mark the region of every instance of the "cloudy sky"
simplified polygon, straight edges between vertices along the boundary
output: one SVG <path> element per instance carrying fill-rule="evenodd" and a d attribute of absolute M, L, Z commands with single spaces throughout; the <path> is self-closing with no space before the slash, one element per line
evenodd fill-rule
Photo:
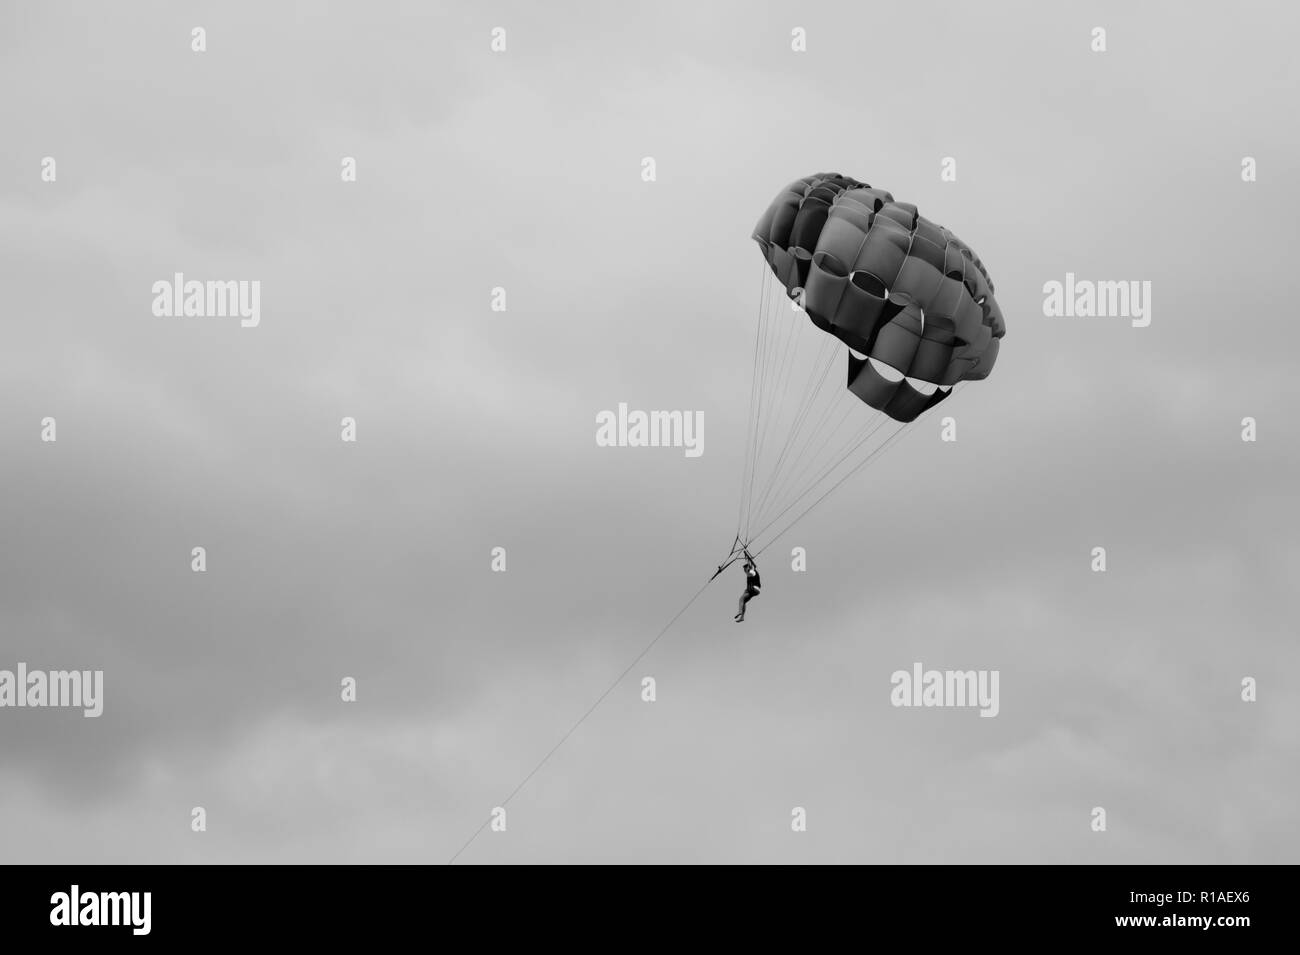
<path fill-rule="evenodd" d="M 764 206 L 793 178 L 833 169 L 888 189 L 972 244 L 992 274 L 1009 329 L 995 373 L 941 406 L 959 425 L 951 444 L 930 417 L 764 555 L 763 592 L 742 628 L 732 623 L 739 570 L 718 579 L 514 798 L 505 833 L 483 831 L 458 862 L 1296 862 L 1300 671 L 1290 599 L 1300 562 L 1295 489 L 1297 167 L 1295 9 L 1281 2 L 1234 5 L 953 3 L 59 4 L 22 0 L 0 13 L 0 278 L 0 668 L 103 669 L 105 712 L 0 709 L 0 859 L 16 862 L 447 862 L 706 579 L 731 543 L 743 453 L 760 258 L 748 235 Z M 1001 713 L 891 707 L 889 675 L 920 660 L 926 667 L 1000 670 Z M 180 271 L 193 278 L 261 281 L 261 323 L 153 316 L 151 284 Z M 1043 317 L 1043 285 L 1065 277 L 1152 282 L 1152 324 Z M 617 406 L 702 411 L 706 452 L 596 447 L 595 414 Z M 640 677 L 657 679 L 658 702 L 640 701 Z M 1240 701 L 1242 678 L 1259 680 L 1258 703 Z M 340 182 L 342 157 L 356 157 L 358 181 Z M 358 680 L 358 702 L 340 702 L 342 678 Z M 339 440 L 343 416 L 359 422 L 354 445 Z M 190 572 L 193 547 L 207 548 L 207 573 Z M 792 807 L 808 810 L 808 832 L 791 832 Z M 192 807 L 208 810 L 207 832 L 190 831 Z M 1258 419 L 1258 442 L 1240 440 L 1244 416 Z M 44 417 L 57 418 L 57 443 L 39 440 Z M 1258 182 L 1241 182 L 1244 156 L 1258 160 Z M 808 572 L 790 571 L 794 546 L 807 549 Z M 1095 546 L 1107 548 L 1107 573 L 1089 570 Z M 1089 51 L 1096 26 L 1107 29 L 1108 52 Z M 959 179 L 940 182 L 940 160 L 952 156 Z M 507 572 L 491 572 L 492 548 L 506 548 Z M 793 28 L 807 30 L 807 53 L 790 51 Z M 490 51 L 492 28 L 506 28 L 507 51 Z M 1107 810 L 1107 832 L 1090 831 L 1095 806 Z"/>

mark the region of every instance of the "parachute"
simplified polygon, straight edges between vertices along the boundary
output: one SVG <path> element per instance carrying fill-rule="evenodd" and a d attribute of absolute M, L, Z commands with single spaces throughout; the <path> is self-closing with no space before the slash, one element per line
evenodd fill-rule
<path fill-rule="evenodd" d="M 764 258 L 744 469 L 733 558 L 747 545 L 759 552 L 840 485 L 880 455 L 921 415 L 949 397 L 962 382 L 987 378 L 997 359 L 1005 325 L 988 272 L 970 247 L 945 228 L 919 215 L 915 205 L 895 201 L 890 192 L 829 172 L 799 179 L 778 193 L 752 232 Z M 827 385 L 838 353 L 847 352 L 847 390 Z M 779 288 L 792 304 L 780 305 Z"/>

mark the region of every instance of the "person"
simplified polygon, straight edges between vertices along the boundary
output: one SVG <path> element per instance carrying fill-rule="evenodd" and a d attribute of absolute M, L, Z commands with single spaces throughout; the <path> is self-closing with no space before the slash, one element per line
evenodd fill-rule
<path fill-rule="evenodd" d="M 739 600 L 738 612 L 734 618 L 736 622 L 744 622 L 745 612 L 747 602 L 760 593 L 761 580 L 752 556 L 745 550 L 745 560 L 743 567 L 746 574 L 746 588 Z"/>

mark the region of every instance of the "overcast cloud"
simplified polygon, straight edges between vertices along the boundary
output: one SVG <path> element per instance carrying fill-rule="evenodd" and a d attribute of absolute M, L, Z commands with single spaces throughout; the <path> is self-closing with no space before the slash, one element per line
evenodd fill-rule
<path fill-rule="evenodd" d="M 818 509 L 764 558 L 764 591 L 741 628 L 732 623 L 739 571 L 718 580 L 509 805 L 509 831 L 479 835 L 460 862 L 1296 862 L 1300 668 L 1291 609 L 1298 570 L 1296 405 L 1297 13 L 1293 4 L 786 3 L 518 4 L 41 4 L 5 3 L 0 38 L 0 316 L 0 668 L 103 669 L 105 712 L 0 709 L 0 859 L 15 862 L 446 862 L 707 577 L 731 542 L 744 443 L 759 260 L 749 230 L 778 189 L 799 176 L 834 169 L 887 189 L 970 242 L 992 274 L 1009 329 L 995 373 L 941 407 L 959 422 L 951 445 L 932 418 Z M 1001 670 L 1001 713 L 891 707 L 889 676 L 912 665 Z M 1152 282 L 1152 324 L 1043 317 L 1043 284 L 1066 275 Z M 260 279 L 262 322 L 154 317 L 151 284 L 179 271 L 194 279 Z M 595 413 L 618 406 L 703 411 L 706 453 L 596 447 Z M 358 182 L 339 182 L 341 157 L 357 157 Z M 790 572 L 791 546 L 807 548 L 809 572 Z M 1108 29 L 1109 52 L 1089 52 L 1092 27 Z M 58 418 L 58 443 L 39 441 L 43 417 Z M 357 443 L 339 441 L 343 416 L 358 419 Z M 790 832 L 792 807 L 808 809 L 808 832 Z M 1259 182 L 1241 182 L 1242 157 L 1258 159 Z M 190 572 L 192 547 L 207 548 L 208 572 Z M 492 287 L 508 289 L 508 312 L 490 311 Z M 1109 571 L 1090 572 L 1094 546 L 1107 547 Z M 208 831 L 189 831 L 193 806 L 207 808 Z M 794 26 L 808 30 L 808 53 L 790 52 Z M 644 675 L 657 678 L 658 702 L 639 700 Z M 508 29 L 507 53 L 488 50 L 495 26 Z M 491 573 L 489 553 L 505 546 L 509 571 Z M 1258 703 L 1239 700 L 1246 676 L 1259 679 Z M 344 676 L 358 680 L 357 703 L 339 701 Z M 1106 807 L 1108 832 L 1090 831 L 1092 807 Z M 1258 442 L 1239 439 L 1244 416 L 1258 419 Z M 939 181 L 944 156 L 958 160 L 957 182 Z M 44 156 L 57 159 L 57 183 L 39 179 Z M 656 158 L 658 182 L 640 180 L 643 156 Z M 195 26 L 207 29 L 207 53 L 189 50 Z"/>

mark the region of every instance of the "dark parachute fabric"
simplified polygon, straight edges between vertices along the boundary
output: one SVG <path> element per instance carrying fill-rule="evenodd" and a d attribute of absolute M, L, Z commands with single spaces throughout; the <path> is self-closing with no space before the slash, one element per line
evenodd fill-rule
<path fill-rule="evenodd" d="M 753 234 L 771 268 L 793 299 L 803 293 L 803 306 L 812 322 L 856 351 L 893 368 L 902 375 L 939 385 L 929 396 L 903 379 L 891 382 L 867 361 L 849 354 L 848 387 L 861 400 L 899 422 L 909 422 L 947 397 L 957 381 L 984 379 L 993 368 L 1006 327 L 988 274 L 971 249 L 946 229 L 920 216 L 913 204 L 896 202 L 890 193 L 837 174 L 820 174 L 795 181 L 778 195 L 760 219 Z"/>

